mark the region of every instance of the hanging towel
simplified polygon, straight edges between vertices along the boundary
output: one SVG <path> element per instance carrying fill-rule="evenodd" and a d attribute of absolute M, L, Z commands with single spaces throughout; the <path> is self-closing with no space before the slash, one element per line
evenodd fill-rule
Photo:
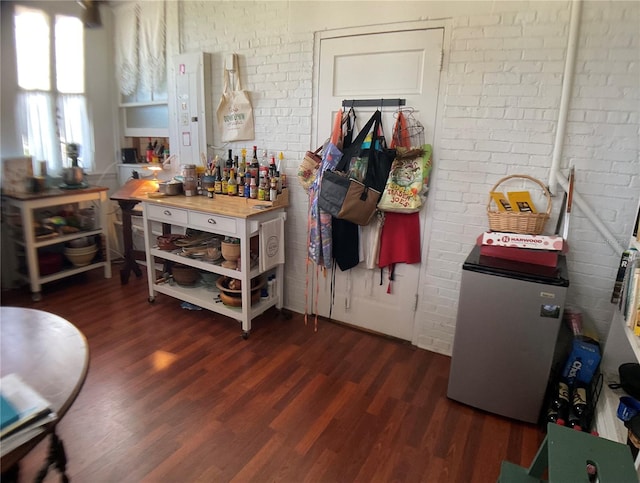
<path fill-rule="evenodd" d="M 263 222 L 260 227 L 260 250 L 259 259 L 260 271 L 265 271 L 277 265 L 285 263 L 284 244 L 284 222 L 282 217 L 274 220 Z"/>

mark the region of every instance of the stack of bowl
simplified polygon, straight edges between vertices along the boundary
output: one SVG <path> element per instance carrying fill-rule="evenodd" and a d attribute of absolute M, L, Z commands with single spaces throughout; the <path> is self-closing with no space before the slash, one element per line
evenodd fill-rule
<path fill-rule="evenodd" d="M 90 264 L 94 258 L 98 250 L 98 246 L 94 243 L 87 246 L 79 247 L 73 247 L 69 246 L 65 247 L 64 252 L 65 257 L 76 267 L 80 267 L 85 266 Z"/>

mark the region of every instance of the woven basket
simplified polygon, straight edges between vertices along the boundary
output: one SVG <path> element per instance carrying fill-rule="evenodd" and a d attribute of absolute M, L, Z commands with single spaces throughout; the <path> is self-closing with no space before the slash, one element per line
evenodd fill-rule
<path fill-rule="evenodd" d="M 502 178 L 498 181 L 491 190 L 491 192 L 496 191 L 499 185 L 508 180 L 518 178 L 529 180 L 539 185 L 547 199 L 547 207 L 545 212 L 536 213 L 514 212 L 502 212 L 492 209 L 492 199 L 490 195 L 487 207 L 487 211 L 489 222 L 489 227 L 491 231 L 506 232 L 536 235 L 542 234 L 545 225 L 549 217 L 551 210 L 551 197 L 549 192 L 542 182 L 534 178 L 527 175 L 513 175 Z"/>

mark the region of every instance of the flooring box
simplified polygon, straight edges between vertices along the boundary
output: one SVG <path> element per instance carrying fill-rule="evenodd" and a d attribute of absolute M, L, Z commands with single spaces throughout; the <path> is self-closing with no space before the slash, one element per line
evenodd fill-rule
<path fill-rule="evenodd" d="M 566 251 L 566 243 L 562 237 L 555 235 L 534 235 L 501 232 L 489 231 L 482 234 L 481 241 L 481 245 L 521 248 L 539 250 Z"/>

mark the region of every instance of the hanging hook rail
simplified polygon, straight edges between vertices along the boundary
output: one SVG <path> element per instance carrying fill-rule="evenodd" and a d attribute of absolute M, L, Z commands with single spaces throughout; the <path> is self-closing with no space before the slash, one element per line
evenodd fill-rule
<path fill-rule="evenodd" d="M 406 105 L 406 99 L 397 98 L 395 99 L 383 99 L 380 98 L 376 99 L 358 99 L 342 100 L 342 107 L 397 107 Z"/>

